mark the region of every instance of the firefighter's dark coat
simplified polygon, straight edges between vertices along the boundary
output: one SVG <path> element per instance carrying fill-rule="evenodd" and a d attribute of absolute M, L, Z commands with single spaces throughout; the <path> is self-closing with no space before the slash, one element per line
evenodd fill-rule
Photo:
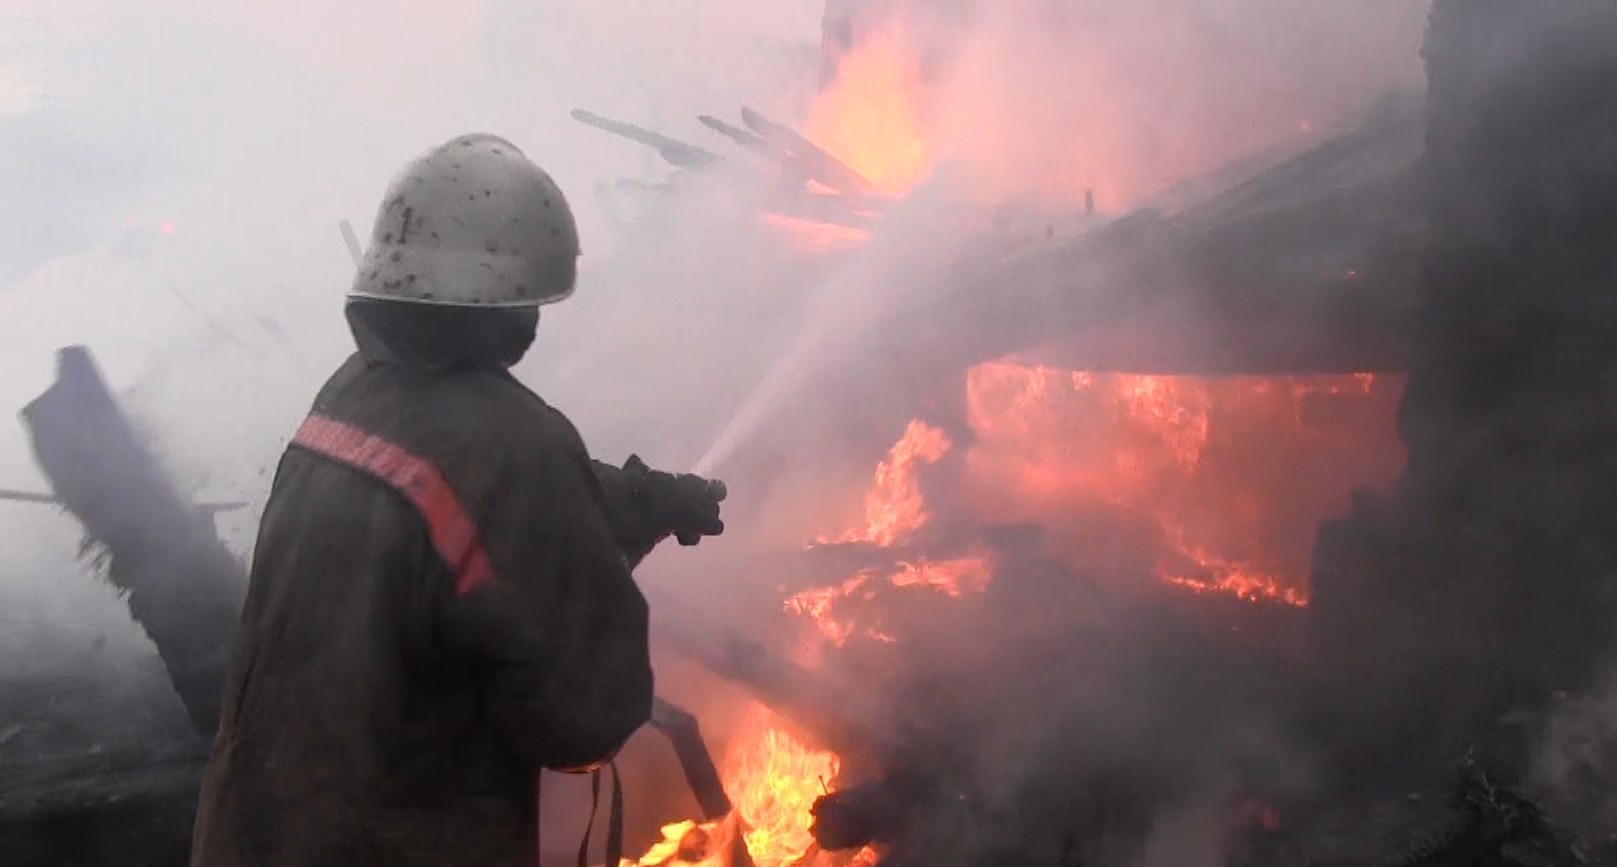
<path fill-rule="evenodd" d="M 430 372 L 355 356 L 329 381 L 316 400 L 314 412 L 382 437 L 435 464 L 479 529 L 495 580 L 460 595 L 415 506 L 377 478 L 293 446 L 279 467 L 257 542 L 242 627 L 194 833 L 193 867 L 487 867 L 534 863 L 536 775 L 540 767 L 571 769 L 608 758 L 649 716 L 653 685 L 647 646 L 647 611 L 603 508 L 603 493 L 583 444 L 570 422 L 502 371 Z"/>

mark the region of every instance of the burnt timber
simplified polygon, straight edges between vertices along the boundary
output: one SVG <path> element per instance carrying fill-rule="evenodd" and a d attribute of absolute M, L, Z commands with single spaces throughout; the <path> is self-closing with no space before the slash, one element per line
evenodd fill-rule
<path fill-rule="evenodd" d="M 970 250 L 944 285 L 937 333 L 948 334 L 954 370 L 1012 353 L 1063 369 L 1155 374 L 1226 375 L 1294 375 L 1402 371 L 1407 369 L 1426 224 L 1419 181 L 1425 134 L 1424 99 L 1389 96 L 1356 130 L 1181 208 L 1174 203 L 1133 213 L 1062 244 L 1026 244 L 1018 251 Z M 905 330 L 892 329 L 888 355 L 937 366 L 943 346 L 937 339 L 905 339 Z"/>
<path fill-rule="evenodd" d="M 90 536 L 104 546 L 110 557 L 107 579 L 126 595 L 132 615 L 153 641 L 196 731 L 210 733 L 217 727 L 222 685 L 219 676 L 225 669 L 236 617 L 246 585 L 242 564 L 220 543 L 207 512 L 197 509 L 176 491 L 153 456 L 141 445 L 130 422 L 117 405 L 87 349 L 73 346 L 58 353 L 58 381 L 21 411 L 39 464 L 49 479 L 57 499 L 81 521 Z"/>
<path fill-rule="evenodd" d="M 967 285 L 957 290 L 991 299 L 977 314 L 1004 325 L 1004 338 L 983 355 L 1047 344 L 1049 360 L 1066 368 L 1146 373 L 1240 374 L 1308 374 L 1403 371 L 1409 364 L 1409 330 L 1418 289 L 1425 224 L 1417 174 L 1425 133 L 1423 100 L 1391 100 L 1383 104 L 1359 129 L 1176 214 L 1143 213 L 1113 224 L 1068 250 L 1041 251 L 1018 258 L 987 278 L 998 293 Z M 1027 308 L 1040 312 L 1028 323 Z"/>
<path fill-rule="evenodd" d="M 1421 184 L 1426 125 L 1425 98 L 1418 94 L 1391 94 L 1379 101 L 1357 127 L 1289 159 L 1252 159 L 1234 169 L 1164 195 L 1161 203 L 1090 227 L 1071 240 L 1054 240 L 1055 226 L 1037 221 L 1012 233 L 999 226 L 971 234 L 948 265 L 930 278 L 925 317 L 906 310 L 904 327 L 882 328 L 881 359 L 902 368 L 960 370 L 980 361 L 1017 353 L 1061 368 L 1135 373 L 1213 375 L 1289 375 L 1404 371 L 1406 367 L 1427 222 Z M 770 205 L 781 214 L 847 225 L 874 218 L 879 236 L 885 208 L 872 209 L 869 185 L 839 163 L 828 170 L 826 155 L 793 130 L 743 110 L 755 133 L 771 142 L 796 142 L 775 153 L 781 163 L 839 194 L 772 196 Z M 628 132 L 594 123 L 665 152 L 675 143 L 681 154 L 700 149 L 620 123 Z M 705 127 L 728 129 L 727 125 L 704 116 Z M 702 167 L 722 165 L 720 156 Z"/>

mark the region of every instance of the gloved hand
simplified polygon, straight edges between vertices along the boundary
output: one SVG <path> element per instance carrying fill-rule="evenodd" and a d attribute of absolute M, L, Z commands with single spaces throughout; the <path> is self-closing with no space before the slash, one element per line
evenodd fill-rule
<path fill-rule="evenodd" d="M 702 537 L 721 535 L 725 528 L 720 516 L 720 505 L 727 495 L 727 489 L 722 482 L 688 474 L 677 475 L 651 469 L 637 456 L 630 456 L 623 469 L 631 476 L 635 494 L 643 505 L 652 524 L 663 534 L 673 534 L 681 545 L 690 546 L 698 544 Z"/>

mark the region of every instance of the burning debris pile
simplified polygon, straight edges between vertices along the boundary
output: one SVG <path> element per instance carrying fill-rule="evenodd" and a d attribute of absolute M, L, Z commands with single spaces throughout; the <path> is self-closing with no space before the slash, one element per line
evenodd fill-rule
<path fill-rule="evenodd" d="M 811 529 L 780 604 L 793 641 L 676 642 L 780 711 L 782 724 L 830 753 L 791 789 L 826 788 L 811 810 L 815 842 L 844 859 L 896 864 L 1019 861 L 1074 863 L 1573 863 L 1595 854 L 1572 852 L 1512 786 L 1526 779 L 1520 761 L 1543 721 L 1543 695 L 1491 682 L 1475 665 L 1498 663 L 1505 647 L 1481 652 L 1502 609 L 1443 609 L 1443 555 L 1413 562 L 1426 518 L 1369 492 L 1410 485 L 1398 423 L 1437 386 L 1401 375 L 1410 350 L 1389 335 L 1411 333 L 1427 235 L 1455 216 L 1421 198 L 1408 145 L 1459 110 L 1434 78 L 1433 104 L 1412 117 L 1406 105 L 1357 132 L 1175 215 L 1141 214 L 1067 246 L 964 269 L 963 294 L 1008 285 L 995 326 L 1011 321 L 1016 303 L 1092 330 L 1054 350 L 1022 330 L 990 352 L 929 336 L 942 350 L 909 344 L 882 357 L 922 394 L 896 401 L 877 387 L 850 400 L 848 370 L 816 410 L 898 436 L 848 526 Z M 1178 290 L 1222 300 L 1237 339 L 1171 342 L 1187 321 Z M 1494 692 L 1481 713 L 1422 710 L 1462 686 L 1444 683 L 1457 670 L 1473 671 L 1477 692 Z M 1411 472 L 1452 461 L 1446 445 L 1468 439 L 1454 430 L 1409 455 Z M 1299 240 L 1275 261 L 1239 261 L 1265 232 Z M 1079 298 L 1084 264 L 1100 260 L 1117 296 Z M 1436 643 L 1478 651 L 1461 670 L 1413 651 Z M 1467 763 L 1453 792 L 1454 762 L 1469 746 L 1487 751 L 1498 772 Z M 1610 255 L 1544 241 L 1544 248 L 1607 264 Z M 1315 528 L 1349 510 L 1358 524 L 1328 524 L 1316 551 Z M 1532 152 L 1538 135 L 1512 125 L 1519 150 Z M 678 825 L 669 832 L 714 839 L 714 828 Z M 1443 369 L 1473 354 L 1445 343 Z M 641 863 L 679 863 L 666 846 Z M 1139 257 L 1117 268 L 1116 256 L 1136 243 Z M 1340 298 L 1369 298 L 1379 308 L 1342 306 Z M 1586 665 L 1603 656 L 1587 647 L 1575 654 Z M 905 420 L 930 401 L 947 408 Z M 1466 562 L 1496 549 L 1472 543 Z M 1299 322 L 1334 323 L 1304 334 Z M 802 864 L 831 857 L 807 850 Z"/>
<path fill-rule="evenodd" d="M 1307 603 L 1308 532 L 1318 521 L 1345 506 L 1352 485 L 1390 482 L 1402 460 L 1390 419 L 1401 385 L 1361 376 L 1226 381 L 1061 371 L 1004 361 L 976 366 L 965 379 L 968 425 L 961 440 L 922 419 L 912 420 L 877 467 L 853 525 L 812 535 L 802 556 L 817 577 L 840 565 L 851 572 L 791 593 L 782 603 L 798 670 L 791 676 L 844 685 L 797 692 L 822 695 L 852 688 L 902 698 L 872 716 L 899 717 L 906 737 L 871 737 L 861 726 L 825 725 L 814 715 L 797 715 L 797 726 L 849 755 L 807 749 L 759 708 L 732 748 L 775 756 L 776 773 L 734 770 L 727 777 L 744 826 L 780 822 L 771 811 L 748 813 L 746 792 L 768 791 L 773 810 L 795 805 L 796 826 L 819 846 L 844 852 L 831 863 L 868 860 L 899 835 L 912 800 L 936 806 L 960 786 L 938 762 L 956 763 L 1004 727 L 913 677 L 945 678 L 974 697 L 1015 696 L 1036 656 L 1121 644 L 1112 633 L 1130 615 L 1117 607 L 1149 598 L 1191 618 L 1168 626 L 1214 655 L 1208 666 L 1235 661 L 1213 636 L 1227 626 L 1294 630 Z M 695 834 L 721 849 L 735 832 L 722 825 L 679 824 L 665 829 L 671 835 Z M 712 667 L 757 687 L 760 675 L 719 653 Z M 1132 557 L 1146 586 L 1107 585 Z M 675 863 L 672 838 L 650 851 L 640 865 Z M 1191 504 L 1222 500 L 1231 507 L 1211 520 Z M 780 864 L 770 852 L 748 845 L 757 863 Z M 764 675 L 763 695 L 784 687 L 778 676 Z M 1208 607 L 1208 593 L 1229 600 L 1236 608 Z"/>
<path fill-rule="evenodd" d="M 744 157 L 739 161 L 635 125 L 611 119 L 583 110 L 575 110 L 572 116 L 580 122 L 652 147 L 663 159 L 678 169 L 690 171 L 736 170 L 738 165 L 772 176 L 764 180 L 770 190 L 763 204 L 763 217 L 787 228 L 798 227 L 821 238 L 857 241 L 866 239 L 891 201 L 875 185 L 838 158 L 793 129 L 773 121 L 748 107 L 740 110 L 746 130 L 707 114 L 698 118 L 704 126 L 724 136 L 743 150 Z M 637 187 L 633 181 L 624 186 Z"/>

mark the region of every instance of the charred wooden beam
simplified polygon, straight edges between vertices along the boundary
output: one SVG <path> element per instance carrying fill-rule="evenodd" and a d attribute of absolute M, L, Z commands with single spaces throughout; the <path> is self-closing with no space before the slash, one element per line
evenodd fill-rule
<path fill-rule="evenodd" d="M 59 352 L 57 381 L 22 411 L 38 461 L 55 493 L 22 496 L 23 501 L 59 503 L 75 515 L 111 556 L 108 579 L 128 597 L 130 612 L 152 640 L 194 729 L 209 740 L 216 731 L 229 652 L 246 583 L 246 569 L 219 541 L 209 517 L 189 504 L 177 491 L 120 408 L 86 348 L 72 347 Z M 19 864 L 116 863 L 130 854 L 144 864 L 184 863 L 208 741 L 199 739 L 135 756 L 100 756 L 35 762 L 19 769 L 7 767 L 0 782 L 0 849 Z M 693 715 L 659 699 L 654 725 L 668 735 L 699 803 L 711 819 L 730 813 L 730 805 Z"/>
<path fill-rule="evenodd" d="M 756 134 L 742 129 L 713 116 L 706 114 L 698 116 L 698 121 L 705 126 L 726 137 L 742 147 L 759 154 L 770 154 L 774 152 L 767 140 Z"/>
<path fill-rule="evenodd" d="M 659 598 L 653 604 L 666 614 L 654 621 L 654 638 L 671 649 L 694 660 L 718 676 L 739 686 L 778 715 L 802 739 L 838 753 L 847 761 L 860 761 L 895 755 L 920 738 L 919 721 L 899 718 L 878 702 L 879 698 L 839 683 L 781 658 L 757 642 L 731 634 L 717 635 L 701 627 L 701 617 L 679 617 L 677 601 Z"/>
<path fill-rule="evenodd" d="M 175 490 L 163 468 L 145 447 L 110 392 L 87 349 L 73 346 L 58 353 L 58 380 L 21 412 L 39 464 L 50 481 L 56 498 L 82 522 L 88 535 L 103 545 L 111 558 L 107 578 L 127 596 L 131 614 L 153 641 L 197 733 L 210 737 L 217 727 L 224 673 L 245 585 L 244 567 L 219 539 L 211 522 Z"/>
<path fill-rule="evenodd" d="M 732 812 L 733 806 L 724 790 L 719 774 L 700 732 L 699 724 L 695 715 L 670 702 L 659 697 L 654 700 L 651 725 L 669 738 L 686 779 L 706 819 L 710 821 L 722 818 Z"/>
<path fill-rule="evenodd" d="M 1421 98 L 1388 99 L 1357 129 L 1176 213 L 1144 211 L 1067 244 L 1031 249 L 966 270 L 955 288 L 968 317 L 992 324 L 977 331 L 995 336 L 994 345 L 979 348 L 989 356 L 1051 344 L 1053 354 L 1085 369 L 1159 373 L 1258 374 L 1383 372 L 1407 369 L 1426 229 L 1426 209 L 1420 197 L 1425 126 Z"/>
<path fill-rule="evenodd" d="M 635 125 L 611 119 L 583 110 L 575 110 L 570 114 L 575 120 L 598 129 L 615 134 L 654 148 L 664 160 L 680 168 L 700 169 L 709 168 L 723 162 L 723 158 L 712 152 Z"/>

